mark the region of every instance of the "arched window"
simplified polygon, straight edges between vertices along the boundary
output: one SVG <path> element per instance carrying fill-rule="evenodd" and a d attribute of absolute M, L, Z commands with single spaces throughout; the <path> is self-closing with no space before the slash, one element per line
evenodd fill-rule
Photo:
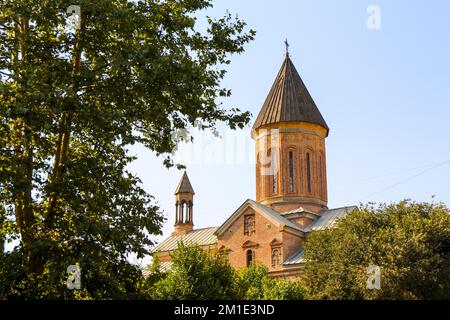
<path fill-rule="evenodd" d="M 289 151 L 289 192 L 294 192 L 294 165 L 293 152 L 291 151 Z"/>
<path fill-rule="evenodd" d="M 306 154 L 306 158 L 307 176 L 307 188 L 308 192 L 311 192 L 311 156 L 309 152 Z"/>
<path fill-rule="evenodd" d="M 323 187 L 323 169 L 322 156 L 323 155 L 319 154 L 319 175 L 320 191 L 320 192 L 323 197 L 324 192 Z"/>
<path fill-rule="evenodd" d="M 186 202 L 187 201 L 183 200 L 178 203 L 178 222 L 181 223 L 185 223 L 184 218 L 185 220 L 185 212 Z"/>
<path fill-rule="evenodd" d="M 277 162 L 276 151 L 273 149 L 271 149 L 271 166 L 272 184 L 272 191 L 273 193 L 277 193 Z"/>
<path fill-rule="evenodd" d="M 253 252 L 250 248 L 249 251 L 248 249 L 246 253 L 247 263 L 247 267 L 249 267 L 253 261 L 254 257 Z"/>
<path fill-rule="evenodd" d="M 272 255 L 271 259 L 272 263 L 272 267 L 274 267 L 280 264 L 280 260 L 281 256 L 280 249 L 276 248 L 272 249 Z"/>
<path fill-rule="evenodd" d="M 260 173 L 264 173 L 264 166 L 265 165 L 261 164 L 260 154 L 258 151 L 257 155 L 256 160 L 257 158 L 257 169 L 259 164 L 259 170 L 256 170 L 256 184 L 257 194 L 260 194 L 260 186 L 264 184 L 264 179 L 263 181 L 264 176 L 265 175 Z"/>
<path fill-rule="evenodd" d="M 185 218 L 187 223 L 193 222 L 192 221 L 192 209 L 193 205 L 192 201 L 188 201 L 187 203 L 187 207 L 186 209 L 187 213 L 186 214 L 186 218 Z"/>

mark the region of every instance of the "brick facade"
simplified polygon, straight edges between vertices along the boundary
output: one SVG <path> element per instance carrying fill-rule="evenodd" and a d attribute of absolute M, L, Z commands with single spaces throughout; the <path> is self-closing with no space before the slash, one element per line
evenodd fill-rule
<path fill-rule="evenodd" d="M 325 138 L 327 133 L 326 129 L 318 125 L 302 122 L 297 123 L 278 123 L 264 126 L 256 130 L 253 136 L 255 140 L 257 160 L 256 165 L 256 200 L 261 203 L 267 205 L 280 212 L 291 210 L 301 206 L 315 212 L 319 212 L 327 209 L 327 192 Z"/>
<path fill-rule="evenodd" d="M 218 235 L 217 247 L 226 254 L 231 265 L 237 268 L 242 268 L 247 266 L 247 254 L 249 250 L 252 251 L 253 261 L 259 263 L 263 264 L 269 268 L 269 272 L 283 270 L 282 262 L 300 248 L 304 238 L 299 232 L 290 232 L 281 228 L 266 218 L 253 208 L 249 207 L 238 216 L 236 220 L 231 223 L 222 234 Z M 245 217 L 251 215 L 255 217 L 255 227 L 254 232 L 249 235 L 245 234 L 244 223 Z M 277 249 L 280 255 L 278 261 L 272 255 Z"/>

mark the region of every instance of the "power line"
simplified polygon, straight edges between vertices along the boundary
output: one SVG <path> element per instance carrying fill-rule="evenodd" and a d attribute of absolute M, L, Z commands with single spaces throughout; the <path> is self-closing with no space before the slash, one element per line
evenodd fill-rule
<path fill-rule="evenodd" d="M 404 183 L 415 178 L 428 172 L 439 167 L 443 166 L 448 163 L 450 163 L 450 159 L 449 159 L 434 166 L 425 170 L 420 172 L 420 173 L 414 175 L 400 181 L 392 185 L 386 187 L 380 190 L 360 199 L 359 201 L 360 201 L 364 200 L 373 196 L 384 192 Z"/>
<path fill-rule="evenodd" d="M 353 180 L 346 182 L 338 184 L 331 185 L 330 187 L 332 188 L 337 187 L 364 182 L 375 180 L 390 176 L 396 175 L 407 172 L 413 171 L 418 169 L 427 168 L 437 165 L 435 164 L 427 164 L 429 165 L 424 165 L 412 168 L 396 171 L 376 176 L 375 176 Z"/>

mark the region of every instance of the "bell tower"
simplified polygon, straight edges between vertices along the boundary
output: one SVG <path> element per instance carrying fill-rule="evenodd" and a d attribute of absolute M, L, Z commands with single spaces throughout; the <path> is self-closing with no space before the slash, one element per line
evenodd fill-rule
<path fill-rule="evenodd" d="M 256 200 L 280 212 L 296 209 L 300 206 L 307 210 L 319 213 L 327 208 L 327 188 L 325 139 L 328 135 L 329 128 L 299 75 L 290 58 L 287 49 L 285 59 L 268 95 L 252 128 L 252 137 L 255 141 L 256 149 Z"/>
<path fill-rule="evenodd" d="M 175 228 L 172 234 L 173 236 L 186 234 L 193 230 L 193 201 L 194 191 L 187 175 L 186 170 L 181 179 L 175 192 Z"/>

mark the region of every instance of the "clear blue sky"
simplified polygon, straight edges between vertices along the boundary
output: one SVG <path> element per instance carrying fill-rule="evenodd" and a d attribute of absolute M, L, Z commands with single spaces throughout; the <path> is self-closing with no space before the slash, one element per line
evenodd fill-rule
<path fill-rule="evenodd" d="M 226 106 L 237 106 L 252 112 L 254 120 L 284 59 L 284 38 L 289 40 L 291 58 L 330 128 L 330 134 L 327 140 L 327 162 L 329 208 L 358 204 L 362 202 L 393 202 L 408 198 L 420 201 L 430 201 L 433 194 L 437 200 L 450 204 L 450 163 L 437 166 L 450 158 L 450 0 L 415 1 L 397 0 L 341 0 L 289 0 L 268 1 L 254 0 L 216 0 L 214 8 L 207 11 L 210 16 L 219 17 L 227 10 L 245 20 L 257 33 L 255 41 L 248 45 L 245 54 L 233 56 L 224 85 L 232 90 L 233 96 L 224 102 Z M 197 136 L 200 149 L 193 149 L 198 159 L 188 159 L 188 174 L 196 194 L 194 201 L 194 222 L 196 228 L 220 225 L 247 198 L 255 198 L 254 146 L 248 130 L 236 132 L 235 141 L 223 130 L 223 139 L 214 138 L 212 134 Z M 140 158 L 129 167 L 142 179 L 145 189 L 154 196 L 168 219 L 163 229 L 165 238 L 172 231 L 174 219 L 174 191 L 183 172 L 173 169 L 167 170 L 162 165 L 162 160 L 140 147 L 131 149 Z M 381 30 L 369 30 L 365 24 L 368 18 L 367 7 L 372 4 L 381 7 Z M 199 15 L 199 19 L 204 19 L 204 12 Z"/>

